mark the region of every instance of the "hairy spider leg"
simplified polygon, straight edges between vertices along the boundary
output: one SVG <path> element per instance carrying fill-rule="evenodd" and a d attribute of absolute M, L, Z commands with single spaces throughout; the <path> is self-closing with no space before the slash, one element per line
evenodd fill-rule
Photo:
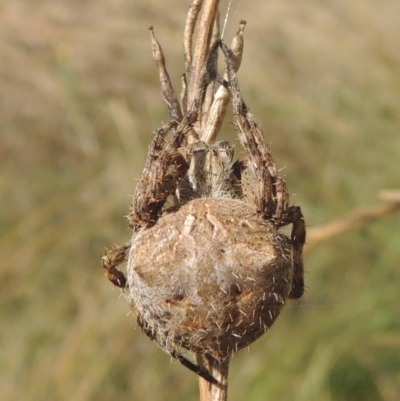
<path fill-rule="evenodd" d="M 278 225 L 281 224 L 287 212 L 289 199 L 286 183 L 281 177 L 277 170 L 267 143 L 253 116 L 250 112 L 240 95 L 237 78 L 232 59 L 231 50 L 222 42 L 219 43 L 225 56 L 229 85 L 232 97 L 234 120 L 235 125 L 239 133 L 239 139 L 247 154 L 248 159 L 246 165 L 248 172 L 242 175 L 242 185 L 246 194 L 246 187 L 252 187 L 253 199 L 249 200 L 254 202 L 257 212 L 265 218 L 269 220 L 274 220 Z"/>
<path fill-rule="evenodd" d="M 221 41 L 220 45 L 225 57 L 229 82 L 229 88 L 231 92 L 235 125 L 239 132 L 239 138 L 248 156 L 245 162 L 241 163 L 241 177 L 243 193 L 248 203 L 254 204 L 258 212 L 265 218 L 273 221 L 278 227 L 292 224 L 291 240 L 293 245 L 293 252 L 294 274 L 292 288 L 289 298 L 300 298 L 304 292 L 304 282 L 303 249 L 306 238 L 305 222 L 300 207 L 288 206 L 289 196 L 286 184 L 276 168 L 272 156 L 265 139 L 255 120 L 240 95 L 237 78 L 233 63 L 230 49 Z"/>
<path fill-rule="evenodd" d="M 196 90 L 193 102 L 187 113 L 183 118 L 181 122 L 172 121 L 168 124 L 157 131 L 151 143 L 145 167 L 142 174 L 142 177 L 136 187 L 131 208 L 128 217 L 129 223 L 135 231 L 141 227 L 149 227 L 155 224 L 166 201 L 169 195 L 175 193 L 178 181 L 187 171 L 185 159 L 178 151 L 184 142 L 186 135 L 197 121 L 207 86 L 215 77 L 216 72 L 213 66 L 213 62 L 216 57 L 219 46 L 218 40 L 211 48 L 205 64 L 203 67 L 198 88 Z M 168 143 L 165 139 L 166 134 L 172 130 L 174 135 Z"/>

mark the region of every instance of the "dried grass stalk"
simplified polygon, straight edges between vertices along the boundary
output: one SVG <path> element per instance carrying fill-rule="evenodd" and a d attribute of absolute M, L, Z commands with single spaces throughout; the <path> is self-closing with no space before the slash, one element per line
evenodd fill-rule
<path fill-rule="evenodd" d="M 230 101 L 230 94 L 228 90 L 225 86 L 221 85 L 214 96 L 213 102 L 209 114 L 208 112 L 207 120 L 200 135 L 200 139 L 208 143 L 214 142 L 219 132 Z M 234 37 L 230 48 L 232 52 L 232 59 L 234 63 L 234 67 L 235 71 L 238 71 L 242 60 L 244 45 L 244 40 L 243 36 L 246 23 L 243 19 L 240 23 L 238 31 Z M 227 74 L 225 74 L 224 79 L 227 80 Z"/>

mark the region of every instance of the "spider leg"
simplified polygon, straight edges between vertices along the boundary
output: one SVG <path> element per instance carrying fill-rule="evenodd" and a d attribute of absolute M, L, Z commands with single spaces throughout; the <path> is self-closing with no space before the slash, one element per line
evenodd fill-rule
<path fill-rule="evenodd" d="M 102 265 L 104 269 L 106 277 L 116 286 L 122 288 L 126 288 L 126 277 L 121 271 L 117 269 L 117 266 L 126 261 L 127 255 L 131 244 L 127 244 L 129 245 L 120 246 L 110 250 L 106 252 L 106 254 L 102 256 Z"/>
<path fill-rule="evenodd" d="M 187 359 L 183 356 L 175 351 L 174 350 L 171 354 L 172 357 L 178 360 L 181 364 L 207 381 L 213 384 L 218 384 L 218 382 L 214 377 L 194 363 Z"/>
<path fill-rule="evenodd" d="M 167 153 L 167 144 L 165 140 L 166 135 L 177 125 L 176 120 L 163 127 L 156 132 L 150 145 L 148 155 L 141 179 L 136 187 L 131 208 L 128 215 L 128 220 L 131 227 L 135 230 L 140 227 L 147 225 L 151 225 L 155 223 L 164 204 L 173 189 L 174 181 L 181 170 L 184 169 L 185 164 L 183 156 L 179 157 L 176 151 Z"/>
<path fill-rule="evenodd" d="M 304 218 L 300 207 L 296 206 L 292 206 L 288 208 L 287 218 L 287 222 L 292 224 L 291 238 L 293 250 L 293 269 L 294 267 L 292 286 L 289 296 L 289 298 L 296 299 L 301 297 L 304 293 L 304 276 L 303 253 L 303 249 L 306 239 L 306 227 Z"/>
<path fill-rule="evenodd" d="M 239 132 L 239 138 L 248 156 L 245 165 L 246 169 L 242 172 L 242 182 L 244 194 L 251 193 L 250 199 L 254 204 L 258 213 L 267 219 L 271 219 L 275 221 L 277 225 L 282 223 L 288 208 L 288 193 L 285 181 L 282 178 L 277 170 L 267 143 L 254 117 L 250 112 L 240 95 L 235 69 L 233 64 L 231 51 L 224 43 L 220 42 L 221 48 L 225 56 L 229 86 L 231 92 L 234 118 L 234 122 Z"/>
<path fill-rule="evenodd" d="M 141 327 L 143 331 L 150 339 L 154 341 L 166 352 L 181 363 L 184 366 L 209 382 L 214 384 L 218 383 L 216 379 L 205 370 L 200 367 L 183 356 L 175 347 L 175 346 L 167 342 L 165 337 L 159 335 L 160 333 L 144 321 L 143 320 L 140 315 L 137 318 L 137 324 Z"/>
<path fill-rule="evenodd" d="M 300 207 L 288 207 L 289 197 L 286 183 L 277 170 L 270 151 L 264 137 L 253 116 L 240 96 L 237 79 L 230 50 L 221 41 L 221 47 L 226 59 L 227 71 L 233 106 L 234 121 L 239 133 L 240 140 L 247 154 L 247 159 L 239 163 L 243 195 L 247 202 L 256 206 L 257 211 L 265 218 L 273 221 L 278 228 L 292 223 L 291 239 L 293 254 L 293 277 L 292 286 L 289 296 L 291 298 L 300 298 L 304 292 L 304 280 L 303 249 L 306 238 L 305 222 Z"/>
<path fill-rule="evenodd" d="M 178 124 L 175 119 L 157 131 L 152 140 L 148 154 L 147 160 L 140 180 L 136 187 L 132 205 L 128 217 L 129 225 L 135 230 L 146 226 L 148 227 L 155 224 L 169 195 L 174 194 L 179 180 L 186 174 L 188 166 L 184 157 L 178 150 L 183 144 L 187 134 L 191 131 L 198 118 L 201 108 L 207 86 L 215 77 L 216 73 L 213 67 L 213 62 L 217 54 L 219 44 L 218 40 L 211 48 L 210 52 L 202 71 L 199 85 L 195 93 L 194 99 L 187 113 Z M 174 132 L 171 139 L 168 143 L 165 138 L 169 131 Z"/>

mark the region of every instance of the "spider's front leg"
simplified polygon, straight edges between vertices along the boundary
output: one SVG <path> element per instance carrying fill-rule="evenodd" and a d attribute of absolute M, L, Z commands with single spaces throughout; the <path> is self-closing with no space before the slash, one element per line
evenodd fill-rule
<path fill-rule="evenodd" d="M 277 228 L 287 225 L 292 224 L 291 240 L 293 255 L 293 275 L 292 286 L 289 294 L 289 298 L 300 298 L 304 292 L 303 248 L 306 238 L 305 222 L 300 207 L 294 206 L 288 207 L 289 197 L 286 183 L 277 170 L 270 151 L 262 133 L 239 93 L 238 83 L 232 60 L 231 52 L 224 43 L 220 43 L 226 59 L 228 78 L 232 97 L 234 121 L 239 133 L 240 140 L 248 156 L 247 160 L 241 163 L 241 179 L 243 195 L 248 203 L 255 205 L 257 212 L 264 218 L 272 221 Z"/>
<path fill-rule="evenodd" d="M 129 223 L 132 229 L 136 231 L 141 227 L 149 227 L 155 224 L 159 217 L 163 207 L 169 196 L 175 193 L 178 181 L 186 174 L 187 168 L 186 160 L 178 150 L 183 141 L 185 132 L 174 122 L 171 123 L 157 131 L 151 143 L 146 163 L 140 180 L 136 187 L 128 218 Z M 165 140 L 165 135 L 176 126 L 172 141 L 168 143 Z"/>
<path fill-rule="evenodd" d="M 201 73 L 199 85 L 195 93 L 193 102 L 187 113 L 179 123 L 173 120 L 169 124 L 157 131 L 151 143 L 145 167 L 143 171 L 141 179 L 136 187 L 132 205 L 128 216 L 128 220 L 131 227 L 135 230 L 141 227 L 149 227 L 155 224 L 169 195 L 174 194 L 176 190 L 178 181 L 186 174 L 188 167 L 185 159 L 178 149 L 184 145 L 187 134 L 193 129 L 193 125 L 197 122 L 204 98 L 206 89 L 209 83 L 215 79 L 216 72 L 213 67 L 213 63 L 216 57 L 220 42 L 216 42 L 211 48 L 207 59 Z M 165 138 L 167 133 L 172 130 L 173 135 L 170 141 L 166 142 Z"/>
<path fill-rule="evenodd" d="M 248 198 L 248 202 L 253 203 L 258 213 L 266 219 L 272 220 L 278 225 L 283 225 L 288 208 L 289 197 L 285 182 L 277 170 L 267 143 L 261 130 L 240 95 L 238 83 L 230 49 L 225 44 L 221 42 L 221 47 L 224 54 L 227 66 L 227 72 L 232 99 L 234 119 L 235 125 L 239 133 L 239 139 L 247 154 L 247 161 L 243 164 L 244 168 L 242 175 L 242 184 L 244 196 Z"/>
<path fill-rule="evenodd" d="M 165 137 L 169 131 L 178 126 L 178 122 L 172 121 L 171 123 L 158 130 L 154 136 L 150 146 L 149 153 L 142 177 L 136 188 L 132 206 L 128 215 L 128 220 L 134 231 L 143 226 L 151 226 L 156 222 L 163 206 L 168 196 L 175 191 L 176 183 L 186 172 L 186 162 L 184 158 L 177 150 L 176 144 L 166 144 Z M 125 276 L 117 267 L 128 259 L 130 244 L 112 249 L 102 256 L 102 265 L 108 279 L 116 286 L 124 289 L 127 285 L 127 280 Z M 181 141 L 177 141 L 179 145 Z"/>

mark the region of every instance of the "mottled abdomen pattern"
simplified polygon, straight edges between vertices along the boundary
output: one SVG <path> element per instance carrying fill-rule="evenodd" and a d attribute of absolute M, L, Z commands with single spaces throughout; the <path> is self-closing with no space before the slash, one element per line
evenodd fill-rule
<path fill-rule="evenodd" d="M 135 233 L 130 250 L 127 267 L 128 282 L 125 293 L 137 316 L 139 324 L 147 334 L 168 351 L 172 352 L 181 347 L 192 352 L 208 354 L 218 360 L 226 360 L 233 353 L 255 341 L 274 323 L 291 291 L 293 275 L 293 253 L 290 239 L 278 231 L 272 223 L 258 216 L 250 206 L 241 200 L 203 198 L 192 200 L 175 211 L 165 213 L 153 227 Z"/>

